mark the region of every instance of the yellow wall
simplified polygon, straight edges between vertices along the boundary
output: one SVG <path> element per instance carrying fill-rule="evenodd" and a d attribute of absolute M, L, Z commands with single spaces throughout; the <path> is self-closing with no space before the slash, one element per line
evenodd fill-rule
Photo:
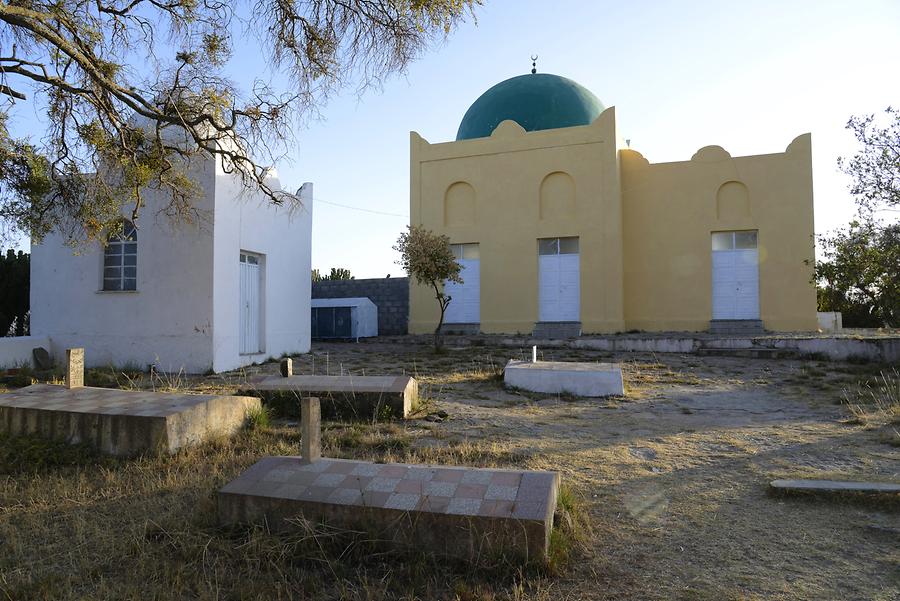
<path fill-rule="evenodd" d="M 583 333 L 604 333 L 628 330 L 706 330 L 711 316 L 711 231 L 759 229 L 760 309 L 765 328 L 776 330 L 810 330 L 816 327 L 815 290 L 810 283 L 811 269 L 802 260 L 813 257 L 812 185 L 809 135 L 799 136 L 783 154 L 732 158 L 720 147 L 706 147 L 686 162 L 650 164 L 638 153 L 618 147 L 614 108 L 609 108 L 590 125 L 527 133 L 513 121 L 502 122 L 488 138 L 433 144 L 411 132 L 411 222 L 449 236 L 452 243 L 480 243 L 481 262 L 481 331 L 492 333 L 531 333 L 538 316 L 538 238 L 576 236 L 580 237 L 581 291 L 581 320 Z M 432 331 L 440 315 L 432 293 L 425 286 L 411 285 L 410 330 L 413 334 Z"/>
<path fill-rule="evenodd" d="M 449 236 L 452 243 L 479 243 L 481 258 L 481 328 L 483 332 L 531 333 L 538 316 L 538 238 L 580 236 L 581 265 L 581 310 L 584 331 L 615 331 L 623 329 L 621 198 L 613 108 L 606 110 L 592 125 L 527 133 L 513 121 L 502 122 L 490 137 L 431 145 L 413 131 L 411 135 L 411 222 Z M 412 285 L 411 289 L 410 332 L 419 333 L 432 331 L 439 317 L 436 300 L 426 287 Z M 467 194 L 471 200 L 471 207 L 465 206 Z"/>
<path fill-rule="evenodd" d="M 621 151 L 624 203 L 626 324 L 629 329 L 654 330 L 706 330 L 711 316 L 711 231 L 758 230 L 760 315 L 766 329 L 780 331 L 817 329 L 815 288 L 810 282 L 813 269 L 803 261 L 814 258 L 813 204 L 810 137 L 807 133 L 796 138 L 784 153 L 733 158 L 719 146 L 704 147 L 690 161 L 650 164 L 637 152 L 626 150 Z"/>

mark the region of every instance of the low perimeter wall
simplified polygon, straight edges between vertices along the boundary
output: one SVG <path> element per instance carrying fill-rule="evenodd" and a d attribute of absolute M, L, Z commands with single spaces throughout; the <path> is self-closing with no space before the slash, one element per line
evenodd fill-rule
<path fill-rule="evenodd" d="M 612 351 L 627 351 L 693 353 L 703 349 L 741 350 L 764 349 L 775 349 L 807 356 L 817 356 L 839 361 L 850 360 L 862 360 L 887 363 L 900 362 L 900 337 L 853 338 L 849 337 L 812 337 L 808 338 L 771 336 L 763 337 L 728 337 L 708 338 L 674 337 L 635 338 L 581 338 L 568 341 L 529 341 L 526 345 L 555 346 Z"/>
<path fill-rule="evenodd" d="M 45 336 L 24 336 L 20 337 L 6 337 L 0 338 L 0 368 L 11 368 L 27 366 L 34 366 L 33 361 L 32 352 L 34 348 L 41 347 L 50 352 L 51 348 L 50 343 L 50 338 Z"/>

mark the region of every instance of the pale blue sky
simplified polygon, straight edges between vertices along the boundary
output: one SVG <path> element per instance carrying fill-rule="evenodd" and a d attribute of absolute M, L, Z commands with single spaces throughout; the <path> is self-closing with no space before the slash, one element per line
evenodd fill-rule
<path fill-rule="evenodd" d="M 846 223 L 853 213 L 845 176 L 836 170 L 836 156 L 853 154 L 857 144 L 843 126 L 851 115 L 878 112 L 890 105 L 900 105 L 900 78 L 896 76 L 900 45 L 900 3 L 895 0 L 823 1 L 816 0 L 694 1 L 657 0 L 640 2 L 487 0 L 476 12 L 477 24 L 465 23 L 445 43 L 431 50 L 405 72 L 358 98 L 351 88 L 321 109 L 323 119 L 298 132 L 299 146 L 278 169 L 285 188 L 296 189 L 303 181 L 314 181 L 313 266 L 327 272 L 330 267 L 348 267 L 357 278 L 401 274 L 392 245 L 408 222 L 409 180 L 409 130 L 415 130 L 432 143 L 453 140 L 462 115 L 477 97 L 496 82 L 530 71 L 530 54 L 539 54 L 538 71 L 569 77 L 593 91 L 605 106 L 616 106 L 620 135 L 652 162 L 688 160 L 699 147 L 717 143 L 734 155 L 780 152 L 800 133 L 813 132 L 816 227 L 817 233 Z M 236 50 L 233 71 L 239 75 L 256 62 L 257 49 Z M 337 203 L 395 215 L 383 215 L 326 204 Z"/>
<path fill-rule="evenodd" d="M 844 125 L 852 114 L 876 112 L 900 103 L 900 79 L 895 75 L 900 51 L 900 1 L 864 1 L 852 2 L 790 1 L 618 2 L 493 0 L 477 11 L 478 25 L 464 24 L 448 41 L 411 66 L 407 73 L 386 83 L 383 90 L 358 99 L 351 94 L 331 102 L 323 111 L 325 119 L 304 133 L 295 163 L 279 168 L 285 182 L 314 181 L 315 188 L 313 232 L 313 266 L 325 271 L 334 266 L 346 267 L 359 278 L 401 273 L 391 246 L 408 221 L 408 134 L 413 129 L 432 142 L 454 140 L 459 122 L 469 105 L 492 84 L 530 70 L 529 54 L 539 54 L 538 70 L 570 77 L 594 92 L 606 106 L 616 106 L 620 133 L 651 162 L 688 160 L 699 147 L 718 143 L 734 155 L 780 152 L 800 133 L 813 132 L 816 228 L 819 233 L 847 222 L 854 211 L 846 190 L 848 179 L 836 169 L 836 156 L 851 154 L 857 146 Z M 384 216 L 327 205 L 326 201 L 393 213 L 402 217 Z"/>

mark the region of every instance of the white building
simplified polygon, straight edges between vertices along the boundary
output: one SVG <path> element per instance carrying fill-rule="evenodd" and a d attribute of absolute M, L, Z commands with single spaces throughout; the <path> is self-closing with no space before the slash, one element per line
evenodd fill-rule
<path fill-rule="evenodd" d="M 48 235 L 41 244 L 31 245 L 31 334 L 50 338 L 52 355 L 59 361 L 69 347 L 84 347 L 87 366 L 133 365 L 145 368 L 152 363 L 162 371 L 220 372 L 288 353 L 308 352 L 310 345 L 312 183 L 305 183 L 298 192 L 298 205 L 275 207 L 268 199 L 245 192 L 235 175 L 223 173 L 220 162 L 209 158 L 191 171 L 203 193 L 195 202 L 201 217 L 193 224 L 173 224 L 158 212 L 162 198 L 149 191 L 136 229 L 105 247 L 98 244 L 75 255 L 59 235 Z M 272 189 L 281 189 L 276 177 L 271 180 Z"/>

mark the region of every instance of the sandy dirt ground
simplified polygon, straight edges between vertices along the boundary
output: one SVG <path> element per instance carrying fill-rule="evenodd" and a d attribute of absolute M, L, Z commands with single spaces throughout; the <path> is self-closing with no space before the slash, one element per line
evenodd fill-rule
<path fill-rule="evenodd" d="M 503 387 L 502 368 L 508 360 L 530 357 L 530 348 L 493 348 L 489 340 L 447 338 L 447 353 L 435 354 L 425 338 L 410 338 L 392 342 L 315 343 L 311 353 L 293 358 L 295 374 L 409 374 L 419 379 L 423 407 L 411 420 L 390 424 L 324 424 L 325 454 L 383 461 L 455 462 L 478 466 L 507 465 L 560 471 L 564 485 L 581 503 L 580 538 L 567 565 L 554 574 L 469 585 L 453 584 L 461 576 L 383 562 L 342 564 L 329 557 L 310 562 L 296 556 L 296 548 L 258 533 L 224 534 L 215 522 L 215 491 L 265 454 L 298 454 L 297 424 L 284 420 L 235 438 L 162 459 L 117 460 L 71 457 L 66 449 L 48 456 L 63 466 L 35 467 L 27 462 L 48 457 L 46 450 L 0 445 L 0 456 L 16 468 L 0 476 L 0 598 L 97 598 L 288 599 L 299 598 L 515 600 L 855 600 L 900 601 L 900 503 L 890 500 L 778 497 L 767 492 L 771 479 L 800 477 L 900 482 L 899 424 L 854 421 L 842 399 L 883 373 L 895 373 L 896 366 L 665 354 L 612 354 L 593 351 L 540 349 L 542 360 L 618 361 L 624 368 L 626 395 L 621 398 L 589 399 L 510 390 Z M 125 373 L 121 369 L 93 370 L 85 375 L 89 384 L 204 392 L 234 392 L 254 376 L 279 371 L 272 362 L 227 374 L 198 377 Z"/>
<path fill-rule="evenodd" d="M 891 431 L 848 424 L 841 400 L 846 390 L 875 376 L 884 366 L 793 360 L 771 360 L 665 354 L 613 354 L 550 349 L 540 351 L 545 360 L 620 361 L 625 369 L 625 399 L 585 399 L 507 391 L 495 375 L 508 359 L 528 356 L 530 349 L 455 347 L 451 338 L 447 355 L 434 356 L 425 345 L 319 344 L 294 367 L 305 373 L 408 373 L 418 376 L 431 411 L 446 410 L 448 419 L 429 426 L 416 445 L 442 445 L 453 439 L 489 441 L 521 458 L 528 467 L 560 470 L 565 481 L 587 500 L 594 527 L 587 556 L 554 586 L 560 595 L 573 598 L 796 599 L 900 599 L 900 516 L 896 507 L 845 499 L 829 501 L 773 497 L 766 491 L 769 480 L 799 476 L 900 482 L 900 451 Z"/>

